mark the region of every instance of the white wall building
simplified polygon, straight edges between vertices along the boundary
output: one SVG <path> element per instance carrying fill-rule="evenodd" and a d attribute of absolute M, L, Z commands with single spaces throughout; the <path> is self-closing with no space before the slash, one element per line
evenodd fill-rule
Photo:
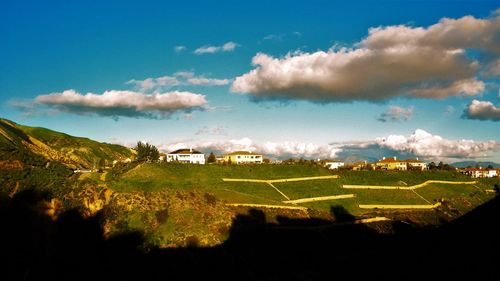
<path fill-rule="evenodd" d="M 339 169 L 340 167 L 344 167 L 344 162 L 336 161 L 326 161 L 325 163 L 325 167 L 327 167 L 329 169 Z"/>
<path fill-rule="evenodd" d="M 167 162 L 177 162 L 184 163 L 201 164 L 205 164 L 205 155 L 202 153 L 191 148 L 187 149 L 181 149 L 171 152 L 167 154 Z"/>

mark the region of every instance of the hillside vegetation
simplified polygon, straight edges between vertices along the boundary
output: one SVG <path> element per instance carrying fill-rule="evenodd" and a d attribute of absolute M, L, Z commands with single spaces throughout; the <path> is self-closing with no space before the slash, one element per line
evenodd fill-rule
<path fill-rule="evenodd" d="M 96 160 L 103 159 L 109 163 L 114 160 L 123 159 L 131 157 L 133 153 L 131 149 L 118 145 L 98 142 L 87 138 L 77 137 L 43 128 L 23 126 L 5 119 L 0 119 L 0 161 L 3 161 L 4 165 L 18 161 L 26 165 L 37 164 L 41 161 L 57 161 L 71 168 L 91 168 Z"/>
<path fill-rule="evenodd" d="M 32 187 L 41 188 L 63 188 L 66 180 L 72 173 L 71 169 L 80 168 L 91 168 L 93 164 L 101 159 L 110 163 L 114 160 L 131 157 L 134 153 L 128 148 L 113 144 L 101 143 L 85 138 L 75 137 L 43 128 L 37 128 L 20 125 L 5 119 L 0 119 L 0 186 L 3 191 L 15 191 L 20 188 Z"/>

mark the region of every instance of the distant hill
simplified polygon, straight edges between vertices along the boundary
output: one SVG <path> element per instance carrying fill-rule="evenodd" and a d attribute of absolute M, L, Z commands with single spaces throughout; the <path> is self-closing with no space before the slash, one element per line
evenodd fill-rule
<path fill-rule="evenodd" d="M 23 126 L 6 119 L 0 119 L 0 168 L 13 168 L 17 167 L 22 168 L 23 165 L 34 166 L 39 166 L 51 161 L 56 161 L 70 168 L 91 168 L 96 161 L 103 159 L 110 163 L 114 160 L 124 159 L 132 156 L 133 152 L 131 149 L 115 144 L 102 143 L 86 138 L 72 136 L 62 133 L 43 128 Z"/>
<path fill-rule="evenodd" d="M 494 167 L 495 168 L 500 168 L 500 164 L 498 163 L 486 161 L 479 162 L 477 161 L 464 161 L 460 162 L 456 162 L 451 164 L 452 166 L 460 168 L 464 168 L 469 166 L 474 167 L 477 165 L 481 167 L 487 167 L 490 165 Z"/>

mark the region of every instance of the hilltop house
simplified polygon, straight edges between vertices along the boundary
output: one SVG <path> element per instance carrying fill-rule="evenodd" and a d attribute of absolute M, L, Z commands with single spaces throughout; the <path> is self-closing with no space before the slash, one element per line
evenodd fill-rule
<path fill-rule="evenodd" d="M 335 169 L 339 169 L 340 167 L 344 167 L 345 163 L 340 161 L 332 160 L 325 160 L 324 162 L 324 166 L 328 168 L 333 170 Z"/>
<path fill-rule="evenodd" d="M 351 167 L 353 171 L 358 171 L 363 170 L 369 168 L 369 169 L 373 169 L 372 165 L 365 160 L 366 161 L 360 161 L 356 162 L 349 166 Z"/>
<path fill-rule="evenodd" d="M 481 168 L 465 168 L 459 171 L 461 172 L 461 173 L 469 176 L 473 178 L 489 178 L 496 177 L 498 176 L 497 171 L 496 169 L 483 168 L 479 167 Z"/>
<path fill-rule="evenodd" d="M 237 151 L 224 155 L 224 162 L 228 163 L 237 164 L 259 164 L 263 163 L 263 155 L 251 152 L 252 151 Z"/>
<path fill-rule="evenodd" d="M 390 158 L 383 157 L 383 159 L 375 163 L 377 169 L 388 170 L 407 170 L 407 162 L 404 160 L 399 160 L 398 161 L 396 157 L 388 157 Z"/>
<path fill-rule="evenodd" d="M 418 169 L 422 171 L 429 169 L 427 163 L 421 161 L 417 158 L 415 159 L 410 159 L 404 160 L 407 164 L 407 169 Z"/>
<path fill-rule="evenodd" d="M 166 161 L 169 162 L 192 163 L 193 164 L 205 164 L 205 155 L 202 153 L 198 151 L 191 148 L 187 149 L 179 149 L 175 151 L 171 152 L 166 155 Z"/>

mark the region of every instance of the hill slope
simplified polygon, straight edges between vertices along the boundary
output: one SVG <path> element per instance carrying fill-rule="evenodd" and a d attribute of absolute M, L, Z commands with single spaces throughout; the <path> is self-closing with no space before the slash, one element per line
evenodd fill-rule
<path fill-rule="evenodd" d="M 127 158 L 132 156 L 133 152 L 128 148 L 119 145 L 102 143 L 85 138 L 71 136 L 66 134 L 43 128 L 30 127 L 19 125 L 9 120 L 4 119 L 0 119 L 0 168 L 19 167 L 20 169 L 24 165 L 42 165 L 49 161 L 56 161 L 61 163 L 70 168 L 75 168 L 79 167 L 88 168 L 92 167 L 95 161 L 102 159 L 111 162 L 114 160 Z"/>
<path fill-rule="evenodd" d="M 452 166 L 460 168 L 471 167 L 476 167 L 476 165 L 482 167 L 487 167 L 490 165 L 495 168 L 500 168 L 500 164 L 498 163 L 487 161 L 480 162 L 474 161 L 464 161 L 460 162 L 456 162 L 451 164 Z"/>

